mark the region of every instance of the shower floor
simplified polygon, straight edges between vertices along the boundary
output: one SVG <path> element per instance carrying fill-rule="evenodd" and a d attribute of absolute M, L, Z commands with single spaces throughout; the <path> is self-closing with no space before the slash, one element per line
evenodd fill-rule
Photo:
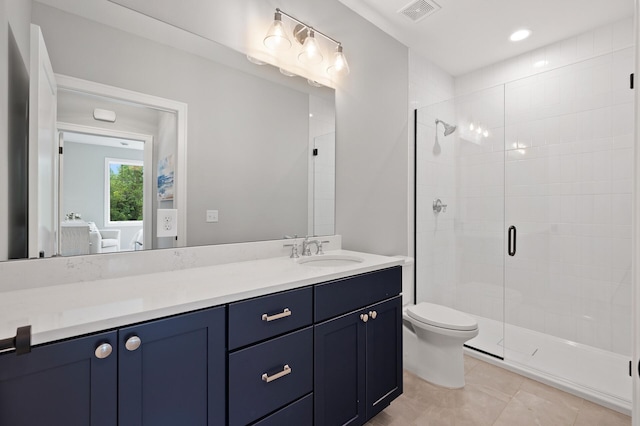
<path fill-rule="evenodd" d="M 484 355 L 479 352 L 466 348 L 468 354 L 577 395 L 591 401 L 629 415 L 631 414 L 632 382 L 628 373 L 630 357 L 618 354 L 515 326 L 482 317 L 474 316 L 478 322 L 480 332 L 477 337 L 467 342 L 467 346 L 495 355 L 504 357 L 504 361 Z"/>

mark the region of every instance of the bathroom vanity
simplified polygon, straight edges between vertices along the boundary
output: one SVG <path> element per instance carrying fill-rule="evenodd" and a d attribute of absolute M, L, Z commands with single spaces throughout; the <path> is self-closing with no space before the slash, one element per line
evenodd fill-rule
<path fill-rule="evenodd" d="M 52 289 L 48 287 L 4 293 L 0 308 L 15 310 L 1 314 L 4 323 L 33 319 L 33 347 L 29 353 L 18 355 L 12 351 L 0 354 L 0 425 L 107 425 L 178 424 L 201 425 L 329 425 L 365 423 L 402 393 L 401 290 L 401 259 L 338 250 L 334 255 L 357 257 L 361 261 L 343 266 L 309 266 L 288 258 L 262 259 L 165 273 L 56 286 L 52 306 L 38 313 L 38 303 L 44 303 Z M 26 292 L 38 302 L 17 302 Z M 103 298 L 102 305 L 91 306 Z"/>

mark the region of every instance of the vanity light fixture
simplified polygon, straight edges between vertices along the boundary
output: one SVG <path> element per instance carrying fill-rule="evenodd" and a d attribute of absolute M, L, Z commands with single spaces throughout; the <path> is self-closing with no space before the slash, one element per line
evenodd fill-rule
<path fill-rule="evenodd" d="M 327 69 L 328 75 L 337 76 L 341 76 L 349 74 L 350 70 L 346 58 L 343 53 L 342 44 L 337 44 L 336 51 L 333 55 L 333 61 L 331 65 Z"/>
<path fill-rule="evenodd" d="M 274 20 L 269 29 L 264 39 L 264 43 L 267 48 L 274 50 L 286 50 L 290 48 L 292 44 L 287 35 L 284 26 L 282 22 L 282 15 L 279 9 L 276 9 Z"/>
<path fill-rule="evenodd" d="M 350 71 L 341 43 L 334 39 L 281 10 L 277 8 L 275 13 L 274 20 L 270 27 L 264 39 L 264 45 L 271 50 L 282 51 L 291 47 L 291 43 L 284 27 L 281 16 L 285 16 L 292 21 L 296 23 L 292 34 L 294 39 L 302 45 L 300 52 L 298 55 L 298 60 L 305 65 L 310 66 L 321 64 L 324 59 L 319 43 L 315 36 L 319 35 L 335 45 L 336 49 L 331 58 L 326 70 L 330 76 L 340 76 L 347 75 Z"/>
<path fill-rule="evenodd" d="M 304 40 L 301 51 L 298 56 L 298 58 L 303 64 L 308 65 L 315 65 L 321 63 L 323 59 L 323 56 L 320 50 L 320 48 L 315 37 L 315 32 L 311 28 L 307 28 L 307 35 Z"/>

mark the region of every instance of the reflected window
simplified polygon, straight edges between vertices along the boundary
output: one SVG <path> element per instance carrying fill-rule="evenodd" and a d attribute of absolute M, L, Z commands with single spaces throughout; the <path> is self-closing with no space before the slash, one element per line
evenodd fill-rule
<path fill-rule="evenodd" d="M 107 225 L 121 225 L 125 224 L 140 225 L 143 219 L 143 162 L 135 160 L 107 158 L 105 162 L 106 175 L 105 178 L 106 187 L 105 194 L 105 214 Z"/>

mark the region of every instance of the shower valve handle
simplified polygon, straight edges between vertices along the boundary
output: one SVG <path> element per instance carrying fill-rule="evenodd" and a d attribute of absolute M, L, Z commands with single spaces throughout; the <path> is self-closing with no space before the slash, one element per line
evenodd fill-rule
<path fill-rule="evenodd" d="M 433 209 L 434 213 L 446 212 L 447 205 L 442 203 L 442 202 L 439 198 L 433 201 Z"/>

